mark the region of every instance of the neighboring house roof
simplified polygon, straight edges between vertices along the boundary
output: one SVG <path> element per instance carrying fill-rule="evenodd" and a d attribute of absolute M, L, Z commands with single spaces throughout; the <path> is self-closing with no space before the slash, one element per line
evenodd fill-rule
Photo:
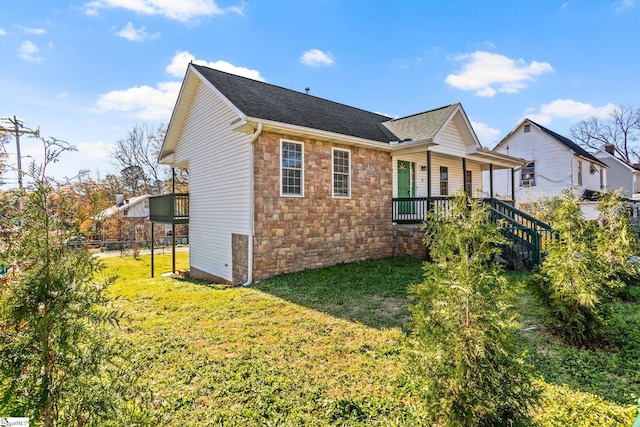
<path fill-rule="evenodd" d="M 604 167 L 608 167 L 607 165 L 580 146 L 569 139 L 537 123 L 529 119 L 526 118 L 503 139 L 493 150 L 495 150 L 502 146 L 504 142 L 508 140 L 512 134 L 526 122 L 530 123 L 553 138 L 558 142 L 565 146 L 578 155 L 594 162 Z"/>
<path fill-rule="evenodd" d="M 581 197 L 585 200 L 588 201 L 596 202 L 600 202 L 603 196 L 605 196 L 607 193 L 599 191 L 591 190 L 584 190 L 584 191 Z M 630 199 L 631 198 L 620 197 L 621 200 L 632 203 L 638 203 L 638 200 Z"/>
<path fill-rule="evenodd" d="M 212 84 L 234 105 L 247 116 L 255 118 L 269 120 L 337 133 L 382 142 L 388 142 L 396 139 L 381 123 L 392 119 L 383 115 L 370 112 L 303 93 L 195 64 L 190 65 Z"/>
<path fill-rule="evenodd" d="M 616 162 L 628 170 L 633 173 L 640 173 L 640 167 L 633 165 L 628 164 L 628 163 L 612 154 L 607 152 L 604 150 L 598 150 L 594 155 L 598 158 L 602 160 L 610 159 Z"/>
<path fill-rule="evenodd" d="M 124 204 L 118 205 L 114 205 L 102 211 L 93 217 L 95 221 L 103 221 L 112 217 L 122 211 L 129 209 L 141 203 L 151 196 L 147 193 L 146 195 L 138 196 L 127 199 Z"/>

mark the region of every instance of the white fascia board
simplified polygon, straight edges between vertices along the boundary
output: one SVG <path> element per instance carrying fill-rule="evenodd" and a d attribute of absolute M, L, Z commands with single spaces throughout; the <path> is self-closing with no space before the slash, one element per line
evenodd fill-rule
<path fill-rule="evenodd" d="M 185 73 L 181 87 L 169 121 L 163 142 L 158 154 L 158 159 L 159 163 L 162 163 L 162 159 L 166 158 L 167 155 L 173 153 L 174 150 L 168 151 L 167 143 L 173 136 L 173 140 L 175 140 L 174 133 L 179 132 L 177 129 L 182 128 L 175 123 L 175 122 L 179 120 L 181 125 L 186 113 L 185 109 L 182 107 L 184 94 L 187 86 L 190 82 L 189 75 L 192 67 L 189 65 Z"/>
<path fill-rule="evenodd" d="M 295 135 L 308 135 L 322 141 L 332 141 L 347 145 L 361 146 L 384 151 L 391 151 L 390 143 L 388 143 L 350 136 L 306 127 L 263 119 L 250 117 L 245 117 L 245 119 L 235 125 L 235 130 L 242 130 L 245 124 L 250 123 L 262 123 L 264 130 L 273 129 L 277 131 L 288 132 Z"/>
<path fill-rule="evenodd" d="M 429 147 L 440 145 L 436 143 L 430 138 L 427 139 L 417 140 L 413 141 L 401 142 L 395 141 L 391 142 L 392 152 L 395 155 L 403 155 L 416 153 L 420 153 L 429 151 Z"/>

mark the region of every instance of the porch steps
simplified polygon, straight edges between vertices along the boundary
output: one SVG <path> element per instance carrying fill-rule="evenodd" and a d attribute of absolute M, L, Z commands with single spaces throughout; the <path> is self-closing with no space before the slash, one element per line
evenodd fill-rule
<path fill-rule="evenodd" d="M 513 244 L 503 249 L 503 257 L 516 268 L 524 268 L 529 269 L 541 263 L 543 252 L 556 235 L 551 226 L 499 199 L 492 198 L 484 200 L 491 210 L 491 217 L 493 221 L 502 221 L 502 234 Z"/>

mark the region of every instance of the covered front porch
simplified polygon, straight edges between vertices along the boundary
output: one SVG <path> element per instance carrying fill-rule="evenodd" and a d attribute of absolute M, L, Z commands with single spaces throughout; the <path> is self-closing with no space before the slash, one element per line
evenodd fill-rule
<path fill-rule="evenodd" d="M 427 149 L 415 147 L 414 149 L 398 150 L 392 156 L 393 174 L 392 223 L 397 224 L 421 224 L 426 218 L 426 213 L 437 207 L 446 211 L 449 198 L 458 191 L 463 190 L 472 197 L 494 199 L 493 174 L 495 170 L 507 169 L 514 176 L 516 168 L 523 164 L 522 160 L 475 147 L 468 153 L 462 153 L 458 156 L 435 151 L 440 147 L 430 145 Z M 515 198 L 511 188 L 511 201 Z"/>

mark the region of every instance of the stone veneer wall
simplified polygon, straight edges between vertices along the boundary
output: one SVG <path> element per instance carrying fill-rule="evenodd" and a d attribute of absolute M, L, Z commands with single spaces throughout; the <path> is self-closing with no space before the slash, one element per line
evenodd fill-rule
<path fill-rule="evenodd" d="M 248 241 L 249 239 L 247 235 L 237 234 L 233 233 L 232 236 L 232 268 L 233 284 L 244 284 L 248 279 Z"/>
<path fill-rule="evenodd" d="M 254 155 L 255 191 L 254 280 L 260 280 L 278 274 L 374 258 L 380 258 L 393 255 L 393 233 L 391 219 L 392 177 L 392 163 L 390 153 L 267 132 L 263 132 L 256 142 Z M 280 143 L 281 139 L 303 142 L 304 146 L 304 197 L 280 197 Z M 351 199 L 332 198 L 332 147 L 348 149 L 351 153 Z"/>
<path fill-rule="evenodd" d="M 413 224 L 409 225 L 397 225 L 393 227 L 394 237 L 394 256 L 410 256 L 422 259 L 426 259 L 426 247 L 424 243 L 424 233 L 421 229 L 423 225 L 417 224 Z"/>

